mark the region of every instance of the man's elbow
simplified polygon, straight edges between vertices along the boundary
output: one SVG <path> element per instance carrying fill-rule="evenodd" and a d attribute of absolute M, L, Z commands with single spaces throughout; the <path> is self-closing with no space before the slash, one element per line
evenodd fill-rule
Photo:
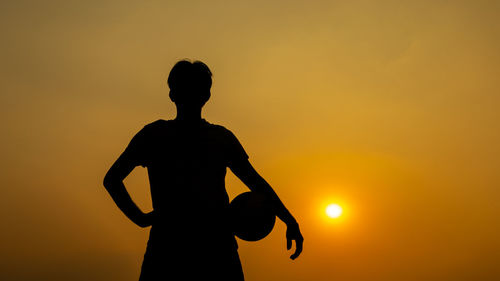
<path fill-rule="evenodd" d="M 114 187 L 114 182 L 116 182 L 116 178 L 110 173 L 108 172 L 105 176 L 103 180 L 103 185 L 108 191 L 113 185 Z"/>

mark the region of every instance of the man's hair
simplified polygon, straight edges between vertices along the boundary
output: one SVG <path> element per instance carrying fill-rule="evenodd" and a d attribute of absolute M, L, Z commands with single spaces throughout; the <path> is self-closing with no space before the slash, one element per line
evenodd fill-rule
<path fill-rule="evenodd" d="M 212 73 L 209 68 L 206 64 L 200 61 L 196 61 L 192 62 L 186 59 L 180 61 L 176 63 L 170 72 L 167 82 L 171 91 L 180 92 L 205 92 L 210 90 L 212 83 Z"/>

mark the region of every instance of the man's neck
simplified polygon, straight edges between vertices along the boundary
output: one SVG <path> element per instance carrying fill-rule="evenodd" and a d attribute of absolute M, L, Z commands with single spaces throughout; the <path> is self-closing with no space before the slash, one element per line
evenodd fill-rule
<path fill-rule="evenodd" d="M 182 111 L 178 110 L 177 113 L 175 120 L 185 123 L 199 123 L 202 119 L 201 113 L 201 109 L 198 111 Z"/>

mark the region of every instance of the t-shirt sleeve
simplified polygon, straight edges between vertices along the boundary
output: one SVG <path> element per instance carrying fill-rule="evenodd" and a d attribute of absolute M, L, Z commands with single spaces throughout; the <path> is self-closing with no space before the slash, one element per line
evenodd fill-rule
<path fill-rule="evenodd" d="M 146 167 L 149 161 L 149 154 L 148 127 L 147 125 L 142 129 L 133 137 L 123 153 L 122 156 L 134 166 L 139 166 Z"/>
<path fill-rule="evenodd" d="M 225 143 L 226 147 L 225 149 L 226 151 L 226 155 L 228 166 L 232 165 L 233 163 L 237 163 L 242 161 L 246 161 L 249 157 L 241 144 L 234 134 L 230 131 L 226 129 L 226 139 Z"/>

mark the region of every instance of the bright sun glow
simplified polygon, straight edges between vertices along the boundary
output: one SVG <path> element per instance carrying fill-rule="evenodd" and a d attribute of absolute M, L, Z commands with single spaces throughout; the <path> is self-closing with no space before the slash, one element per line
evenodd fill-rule
<path fill-rule="evenodd" d="M 326 210 L 326 214 L 331 218 L 337 218 L 341 216 L 342 212 L 342 208 L 337 204 L 331 204 L 327 206 Z"/>

